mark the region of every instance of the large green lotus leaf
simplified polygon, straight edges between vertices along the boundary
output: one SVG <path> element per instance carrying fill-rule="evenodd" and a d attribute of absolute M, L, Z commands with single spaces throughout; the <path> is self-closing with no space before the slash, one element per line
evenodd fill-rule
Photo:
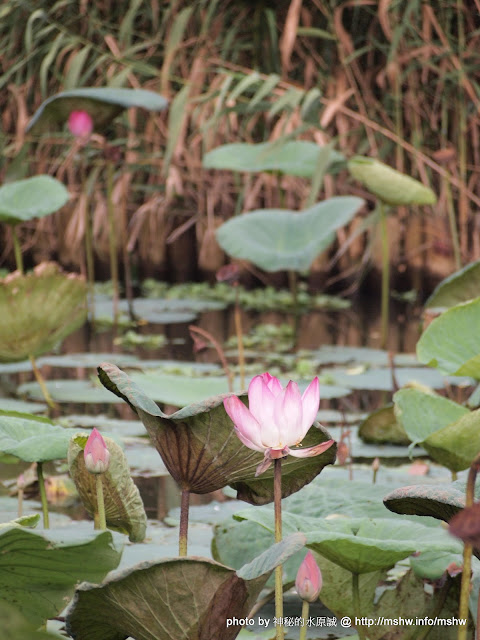
<path fill-rule="evenodd" d="M 40 175 L 33 177 L 8 183 L 0 187 L 0 220 L 10 224 L 16 224 L 25 221 L 46 216 L 60 209 L 69 200 L 69 193 L 61 182 L 47 175 Z"/>
<path fill-rule="evenodd" d="M 32 118 L 27 128 L 28 132 L 37 134 L 46 131 L 57 129 L 67 122 L 71 112 L 81 110 L 88 112 L 93 120 L 95 130 L 101 132 L 104 127 L 125 109 L 133 107 L 139 107 L 152 111 L 160 111 L 166 108 L 168 103 L 166 99 L 160 95 L 151 91 L 140 89 L 112 88 L 78 88 L 59 93 L 44 101 Z"/>
<path fill-rule="evenodd" d="M 431 516 L 449 523 L 453 516 L 465 507 L 465 482 L 460 480 L 452 483 L 432 486 L 426 485 L 414 485 L 398 488 L 387 494 L 384 498 L 384 505 L 394 513 L 424 516 Z M 478 480 L 475 487 L 475 500 L 480 499 L 480 480 Z"/>
<path fill-rule="evenodd" d="M 410 443 L 410 439 L 402 426 L 395 417 L 393 405 L 387 405 L 373 412 L 363 420 L 359 427 L 358 434 L 366 443 L 390 443 L 402 445 L 406 445 Z"/>
<path fill-rule="evenodd" d="M 110 438 L 105 435 L 104 440 L 110 455 L 109 465 L 107 471 L 101 475 L 104 495 L 105 511 L 107 526 L 128 534 L 131 541 L 140 542 L 144 540 L 146 531 L 147 521 L 145 510 L 139 491 L 131 478 L 127 459 L 121 448 Z M 81 499 L 89 514 L 93 515 L 97 510 L 96 491 L 96 476 L 87 471 L 84 459 L 84 449 L 88 436 L 84 434 L 78 434 L 71 439 L 68 451 L 68 463 L 70 475 L 74 481 Z"/>
<path fill-rule="evenodd" d="M 281 209 L 271 209 L 257 210 L 234 217 L 222 224 L 216 232 L 217 239 L 221 247 L 231 256 L 250 261 L 266 271 L 273 272 L 280 270 L 308 271 L 315 258 L 331 244 L 333 232 L 349 222 L 364 202 L 359 198 L 350 196 L 332 198 L 299 212 Z"/>
<path fill-rule="evenodd" d="M 426 450 L 435 460 L 449 469 L 456 472 L 469 468 L 475 458 L 480 450 L 480 408 L 464 415 L 456 421 L 437 431 L 428 436 L 421 444 Z"/>
<path fill-rule="evenodd" d="M 427 393 L 417 389 L 402 389 L 394 395 L 395 414 L 413 444 L 423 443 L 430 435 L 452 423 L 469 413 L 468 409 L 448 399 L 433 393 Z"/>
<path fill-rule="evenodd" d="M 34 626 L 26 620 L 18 610 L 3 601 L 0 601 L 0 618 L 2 626 L 2 640 L 58 640 L 59 636 L 43 631 L 36 630 Z"/>
<path fill-rule="evenodd" d="M 292 535 L 297 530 L 305 533 L 308 547 L 351 572 L 361 574 L 388 568 L 417 551 L 436 550 L 451 550 L 458 551 L 458 545 L 444 529 L 425 525 L 395 518 L 355 518 L 341 517 L 325 519 L 299 515 L 282 511 L 282 521 L 285 531 Z M 235 518 L 246 519 L 256 522 L 273 533 L 274 529 L 274 517 L 264 509 L 247 509 L 236 514 Z"/>
<path fill-rule="evenodd" d="M 273 473 L 272 468 L 255 479 L 256 468 L 263 459 L 263 455 L 244 446 L 235 434 L 233 425 L 223 406 L 224 395 L 209 398 L 196 404 L 192 404 L 170 415 L 164 414 L 153 400 L 148 396 L 123 372 L 114 365 L 103 363 L 98 370 L 100 380 L 105 387 L 126 401 L 139 416 L 170 474 L 183 489 L 187 489 L 194 493 L 208 493 L 228 485 L 237 490 L 237 497 L 253 504 L 263 504 L 273 500 Z M 298 490 L 319 474 L 325 465 L 334 463 L 336 450 L 334 445 L 318 457 L 307 458 L 287 457 L 282 464 L 282 491 L 284 498 Z M 312 446 L 330 439 L 327 431 L 320 427 L 312 426 L 303 442 L 303 446 Z"/>
<path fill-rule="evenodd" d="M 47 418 L 40 417 L 30 414 L 25 414 L 7 411 L 0 411 L 0 451 L 13 455 L 27 462 L 42 462 L 66 458 L 70 437 L 77 432 L 73 429 L 67 429 L 54 424 Z"/>
<path fill-rule="evenodd" d="M 76 522 L 75 526 L 63 527 L 57 530 L 35 531 L 16 526 L 0 530 L 0 603 L 6 602 L 19 610 L 28 621 L 38 627 L 47 619 L 58 615 L 63 609 L 76 584 L 84 579 L 99 583 L 108 572 L 117 567 L 120 560 L 123 541 L 123 536 L 109 532 L 93 531 L 90 524 L 86 529 Z"/>
<path fill-rule="evenodd" d="M 409 205 L 413 204 L 422 205 L 434 204 L 437 200 L 433 191 L 418 181 L 374 159 L 361 156 L 354 156 L 348 163 L 348 169 L 354 178 L 365 185 L 367 189 L 385 203 L 392 205 Z"/>
<path fill-rule="evenodd" d="M 298 140 L 300 141 L 276 142 L 269 142 L 256 144 L 242 143 L 227 144 L 216 148 L 207 153 L 203 158 L 203 166 L 208 169 L 218 169 L 247 172 L 276 171 L 302 177 L 313 177 L 324 153 L 328 154 L 327 166 L 331 166 L 344 160 L 344 156 L 338 152 L 309 141 Z"/>
<path fill-rule="evenodd" d="M 246 617 L 273 569 L 304 546 L 305 538 L 302 534 L 297 534 L 277 544 L 237 572 L 230 568 L 211 560 L 200 558 L 173 558 L 157 562 L 143 563 L 123 572 L 117 572 L 101 585 L 83 584 L 77 589 L 72 607 L 67 617 L 67 631 L 78 640 L 122 640 L 128 636 L 138 640 L 170 640 L 174 639 L 195 640 L 234 640 L 240 629 L 239 625 L 227 626 L 227 619 L 235 617 L 239 619 Z"/>
<path fill-rule="evenodd" d="M 31 356 L 37 356 L 50 350 L 85 322 L 87 313 L 86 306 L 86 285 L 83 278 L 75 274 L 65 274 L 56 263 L 44 262 L 37 266 L 33 272 L 23 275 L 16 271 L 0 281 L 0 316 L 2 320 L 2 329 L 0 333 L 0 362 L 12 362 L 24 360 Z"/>
<path fill-rule="evenodd" d="M 468 265 L 444 279 L 439 283 L 425 303 L 425 308 L 434 308 L 438 307 L 445 308 L 449 308 L 479 297 L 480 293 L 480 260 Z"/>
<path fill-rule="evenodd" d="M 420 338 L 417 344 L 417 356 L 420 361 L 431 366 L 436 367 L 445 373 L 461 376 L 470 376 L 476 379 L 480 379 L 480 333 L 478 329 L 480 325 L 480 297 L 476 299 L 451 308 L 432 321 Z"/>

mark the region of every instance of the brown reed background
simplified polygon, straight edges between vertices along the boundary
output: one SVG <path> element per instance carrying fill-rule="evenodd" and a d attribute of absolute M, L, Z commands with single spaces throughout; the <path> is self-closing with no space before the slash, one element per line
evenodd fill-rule
<path fill-rule="evenodd" d="M 392 212 L 389 223 L 394 268 L 418 274 L 408 283 L 418 287 L 422 272 L 444 277 L 455 268 L 448 214 L 449 206 L 458 225 L 462 264 L 480 258 L 480 117 L 480 0 L 423 1 L 419 0 L 310 0 L 204 0 L 163 2 L 159 0 L 4 0 L 0 7 L 1 178 L 6 179 L 47 172 L 65 182 L 73 198 L 59 214 L 20 227 L 28 266 L 48 257 L 59 260 L 67 269 L 84 270 L 84 208 L 90 206 L 94 222 L 95 248 L 100 273 L 108 277 L 106 174 L 102 154 L 105 144 L 122 149 L 115 173 L 114 197 L 123 247 L 129 251 L 137 277 L 152 275 L 174 281 L 198 278 L 214 272 L 227 260 L 213 238 L 216 227 L 236 212 L 280 205 L 280 189 L 285 192 L 284 206 L 296 209 L 303 207 L 311 189 L 309 180 L 265 174 L 245 175 L 202 170 L 202 154 L 218 145 L 236 141 L 261 142 L 289 135 L 322 143 L 331 142 L 348 157 L 355 154 L 372 155 L 431 186 L 440 197 L 435 207 Z M 27 122 L 44 99 L 62 90 L 79 86 L 139 87 L 159 92 L 170 100 L 170 111 L 154 115 L 137 110 L 125 113 L 80 152 L 65 129 L 33 141 L 23 162 L 13 163 L 25 143 Z M 376 235 L 367 211 L 339 234 L 336 248 L 316 262 L 313 270 L 354 289 L 369 261 L 378 264 Z M 320 197 L 353 193 L 369 197 L 345 172 L 326 177 Z M 8 230 L 1 229 L 0 266 L 13 266 L 13 250 Z"/>

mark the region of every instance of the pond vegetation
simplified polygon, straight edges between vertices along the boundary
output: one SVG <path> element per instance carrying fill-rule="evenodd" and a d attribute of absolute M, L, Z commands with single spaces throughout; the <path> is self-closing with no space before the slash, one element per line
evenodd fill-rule
<path fill-rule="evenodd" d="M 480 245 L 472 212 L 478 204 L 478 140 L 478 34 L 475 3 L 341 3 L 180 1 L 160 4 L 146 1 L 34 3 L 8 0 L 0 8 L 3 54 L 12 62 L 3 77 L 2 141 L 0 327 L 0 613 L 3 640 L 297 640 L 326 638 L 463 640 L 475 635 L 480 617 L 480 484 Z"/>

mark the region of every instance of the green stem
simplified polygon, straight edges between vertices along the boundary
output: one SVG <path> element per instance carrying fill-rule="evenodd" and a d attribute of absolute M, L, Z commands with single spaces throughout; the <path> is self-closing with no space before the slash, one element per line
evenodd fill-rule
<path fill-rule="evenodd" d="M 180 527 L 179 536 L 179 556 L 183 557 L 187 556 L 188 548 L 188 532 L 189 510 L 189 505 L 190 491 L 187 489 L 182 490 L 181 499 Z"/>
<path fill-rule="evenodd" d="M 456 221 L 455 212 L 451 188 L 448 177 L 445 181 L 447 212 L 448 216 L 453 249 L 456 269 L 460 270 L 462 266 L 460 248 L 459 235 Z"/>
<path fill-rule="evenodd" d="M 86 199 L 84 215 L 85 233 L 85 251 L 86 259 L 88 306 L 92 322 L 95 322 L 94 286 L 95 278 L 94 256 L 93 249 L 93 241 L 92 218 L 89 206 L 88 196 Z M 87 192 L 86 183 L 85 183 L 85 189 Z"/>
<path fill-rule="evenodd" d="M 115 216 L 113 198 L 114 166 L 113 162 L 107 160 L 107 204 L 109 227 L 110 268 L 113 287 L 113 302 L 114 322 L 116 325 L 118 318 L 119 289 L 118 274 L 117 251 L 117 243 L 115 225 Z"/>
<path fill-rule="evenodd" d="M 463 563 L 459 609 L 459 618 L 468 620 L 469 612 L 470 580 L 471 576 L 472 545 L 464 542 Z M 465 508 L 471 507 L 474 501 L 476 477 L 480 466 L 480 454 L 475 458 L 470 467 L 467 482 L 466 489 Z M 467 636 L 468 624 L 464 625 L 459 625 L 458 630 L 458 640 L 466 640 Z"/>
<path fill-rule="evenodd" d="M 43 471 L 43 462 L 37 462 L 37 474 L 39 485 L 39 489 L 42 508 L 43 519 L 44 529 L 49 529 L 49 522 L 48 505 L 46 493 L 45 486 Z"/>
<path fill-rule="evenodd" d="M 282 509 L 281 502 L 282 498 L 281 483 L 281 466 L 282 458 L 274 459 L 274 501 L 275 535 L 275 543 L 282 541 Z M 278 621 L 283 621 L 283 567 L 280 565 L 275 568 L 275 616 Z M 284 640 L 284 629 L 283 624 L 276 624 L 276 640 Z"/>
<path fill-rule="evenodd" d="M 301 625 L 300 630 L 299 640 L 307 640 L 307 624 L 309 613 L 309 603 L 307 600 L 303 600 L 302 609 L 302 621 Z"/>
<path fill-rule="evenodd" d="M 102 530 L 106 530 L 106 521 L 104 501 L 103 485 L 102 478 L 103 474 L 95 474 L 96 484 L 97 503 L 98 511 L 98 529 Z"/>
<path fill-rule="evenodd" d="M 379 199 L 379 207 L 382 245 L 382 282 L 381 305 L 381 342 L 380 346 L 383 350 L 386 347 L 389 321 L 389 292 L 390 270 L 389 245 L 387 227 L 387 220 L 385 208 L 385 204 Z"/>
<path fill-rule="evenodd" d="M 239 298 L 238 285 L 235 288 L 235 302 L 234 315 L 238 349 L 238 358 L 240 377 L 240 390 L 243 390 L 245 386 L 245 363 L 243 339 L 242 324 L 240 308 L 239 302 Z"/>
<path fill-rule="evenodd" d="M 359 574 L 355 573 L 352 573 L 352 591 L 353 605 L 354 617 L 358 619 L 362 618 L 361 613 L 360 601 L 359 580 Z M 359 638 L 359 640 L 365 640 L 365 636 L 363 626 L 357 623 L 356 627 Z"/>
<path fill-rule="evenodd" d="M 22 252 L 20 243 L 16 229 L 14 225 L 11 226 L 12 234 L 14 251 L 17 270 L 23 275 L 24 271 Z"/>
<path fill-rule="evenodd" d="M 45 400 L 48 406 L 52 409 L 57 409 L 58 405 L 54 402 L 49 392 L 44 379 L 41 373 L 36 364 L 34 356 L 30 355 L 29 357 L 32 367 L 34 375 L 40 387 Z"/>

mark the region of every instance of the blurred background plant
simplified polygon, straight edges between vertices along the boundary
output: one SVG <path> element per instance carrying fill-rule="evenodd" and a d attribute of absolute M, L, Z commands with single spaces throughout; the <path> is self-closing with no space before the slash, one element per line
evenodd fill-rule
<path fill-rule="evenodd" d="M 424 270 L 438 279 L 451 272 L 455 264 L 450 226 L 454 210 L 460 245 L 456 265 L 480 258 L 480 237 L 474 212 L 479 204 L 479 34 L 475 27 L 479 0 L 436 4 L 412 0 L 402 3 L 301 2 L 182 0 L 166 3 L 149 0 L 62 1 L 6 0 L 1 6 L 1 181 L 41 173 L 53 175 L 64 182 L 73 196 L 66 212 L 24 225 L 21 236 L 27 266 L 52 257 L 69 269 L 81 266 L 83 237 L 81 183 L 66 131 L 32 138 L 28 162 L 15 162 L 25 141 L 28 119 L 46 98 L 60 91 L 85 86 L 145 88 L 160 93 L 172 102 L 168 114 L 147 114 L 133 109 L 119 117 L 102 135 L 126 148 L 123 171 L 115 177 L 113 197 L 118 214 L 128 220 L 126 243 L 138 279 L 153 275 L 175 282 L 212 274 L 226 261 L 215 239 L 215 229 L 238 210 L 284 206 L 298 211 L 312 193 L 311 179 L 268 172 L 245 174 L 202 169 L 202 156 L 213 148 L 229 142 L 260 142 L 297 138 L 334 145 L 344 156 L 371 155 L 432 187 L 439 196 L 438 205 L 408 219 L 402 207 L 388 220 L 392 269 L 408 288 L 422 289 Z M 380 241 L 364 231 L 370 228 L 367 212 L 336 233 L 339 245 L 317 259 L 310 277 L 328 285 L 336 281 L 353 291 L 360 284 L 368 257 L 380 266 Z M 109 274 L 106 187 L 99 181 L 92 188 L 91 199 L 98 274 Z M 325 175 L 320 198 L 353 193 L 369 198 L 368 192 L 353 186 L 346 171 L 338 169 L 337 175 Z M 14 255 L 10 237 L 3 235 L 1 265 L 13 266 Z"/>

